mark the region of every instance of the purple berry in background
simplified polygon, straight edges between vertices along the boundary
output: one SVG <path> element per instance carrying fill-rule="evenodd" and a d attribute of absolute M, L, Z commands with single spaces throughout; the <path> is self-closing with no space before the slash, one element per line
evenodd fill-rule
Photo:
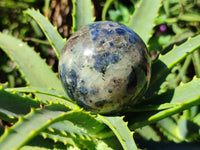
<path fill-rule="evenodd" d="M 121 24 L 109 21 L 102 21 L 90 24 L 82 28 L 73 34 L 67 41 L 62 51 L 59 62 L 59 75 L 64 88 L 71 99 L 76 101 L 78 105 L 89 111 L 102 114 L 112 114 L 119 113 L 131 105 L 135 104 L 139 100 L 146 90 L 149 84 L 151 71 L 151 61 L 146 46 L 139 36 L 129 28 Z"/>
<path fill-rule="evenodd" d="M 159 26 L 161 32 L 165 32 L 167 30 L 167 26 L 164 24 L 163 24 Z"/>

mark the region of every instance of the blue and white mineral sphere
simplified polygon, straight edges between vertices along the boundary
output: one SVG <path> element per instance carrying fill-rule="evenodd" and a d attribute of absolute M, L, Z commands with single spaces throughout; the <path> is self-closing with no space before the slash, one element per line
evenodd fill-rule
<path fill-rule="evenodd" d="M 117 113 L 122 111 L 130 105 L 134 104 L 143 94 L 146 90 L 150 81 L 151 67 L 151 61 L 146 46 L 136 33 L 124 25 L 109 21 L 103 21 L 90 24 L 82 28 L 73 34 L 67 41 L 62 51 L 59 62 L 59 73 L 61 81 L 67 93 L 71 99 L 76 101 L 78 105 L 85 109 L 95 113 L 108 114 Z"/>

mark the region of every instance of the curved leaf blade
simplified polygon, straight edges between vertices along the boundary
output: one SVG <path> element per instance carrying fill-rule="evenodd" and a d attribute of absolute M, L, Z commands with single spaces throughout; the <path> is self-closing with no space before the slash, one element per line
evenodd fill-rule
<path fill-rule="evenodd" d="M 98 115 L 98 118 L 104 122 L 115 134 L 121 144 L 124 149 L 125 150 L 137 150 L 137 147 L 134 141 L 133 137 L 133 133 L 131 132 L 127 126 L 128 125 L 124 122 L 123 117 L 107 117 Z"/>
<path fill-rule="evenodd" d="M 18 122 L 11 128 L 6 130 L 5 132 L 0 139 L 0 149 L 18 149 L 26 143 L 35 136 L 42 130 L 46 127 L 51 124 L 57 119 L 62 116 L 63 118 L 64 114 L 65 113 L 58 111 L 59 112 L 54 111 L 40 110 L 36 110 L 32 109 L 31 113 L 30 113 L 26 116 L 24 118 L 20 118 Z"/>
<path fill-rule="evenodd" d="M 64 120 L 68 120 L 72 122 L 73 122 L 73 124 L 81 128 L 85 129 L 85 131 L 89 134 L 97 134 L 103 130 L 107 131 L 104 124 L 97 120 L 93 116 L 88 113 L 81 111 L 70 111 L 70 109 L 66 107 L 61 109 L 66 110 L 64 111 L 59 111 L 53 110 L 57 107 L 53 105 L 51 106 L 44 107 L 47 109 L 32 109 L 30 113 L 24 117 L 20 117 L 18 122 L 13 126 L 9 129 L 7 129 L 0 139 L 0 149 L 17 149 L 23 146 L 42 131 L 51 125 L 55 123 L 57 123 Z"/>
<path fill-rule="evenodd" d="M 173 91 L 171 90 L 167 92 L 160 95 L 155 96 L 148 100 L 149 101 L 151 101 L 151 103 L 156 102 L 165 102 L 167 101 L 173 104 L 174 102 L 175 104 L 179 103 L 179 105 L 178 105 L 173 108 L 157 112 L 157 111 L 153 112 L 149 112 L 147 115 L 141 114 L 143 117 L 138 116 L 136 117 L 132 116 L 133 119 L 130 121 L 135 122 L 129 126 L 133 130 L 150 124 L 155 123 L 155 122 L 168 117 L 174 114 L 179 113 L 194 106 L 200 105 L 200 89 L 199 91 L 200 83 L 200 79 L 193 79 L 191 82 L 183 84 L 174 89 Z"/>
<path fill-rule="evenodd" d="M 129 27 L 137 33 L 143 40 L 146 44 L 147 44 L 150 37 L 152 33 L 152 30 L 154 25 L 154 21 L 157 15 L 162 0 L 142 0 L 140 3 L 139 7 L 135 10 L 129 24 Z"/>
<path fill-rule="evenodd" d="M 18 118 L 18 115 L 24 115 L 31 111 L 30 110 L 31 107 L 36 107 L 34 108 L 40 107 L 40 102 L 38 101 L 36 101 L 25 96 L 22 97 L 16 94 L 17 93 L 12 93 L 6 92 L 3 88 L 2 90 L 0 86 L 0 119 L 10 122 L 16 122 Z"/>
<path fill-rule="evenodd" d="M 60 81 L 56 75 L 51 69 L 41 58 L 36 52 L 25 43 L 11 36 L 1 33 L 0 34 L 0 46 L 7 55 L 15 62 L 21 73 L 25 78 L 28 83 L 32 86 L 44 88 L 49 88 L 51 87 L 59 91 L 64 91 L 63 89 Z"/>
<path fill-rule="evenodd" d="M 63 48 L 66 41 L 66 40 L 63 39 L 57 31 L 55 27 L 50 23 L 48 19 L 43 16 L 40 12 L 33 9 L 28 9 L 23 13 L 30 15 L 38 24 L 46 36 L 54 50 L 58 58 L 59 58 L 59 57 L 61 53 L 62 48 Z"/>
<path fill-rule="evenodd" d="M 73 3 L 73 15 L 72 13 L 73 21 L 73 26 L 72 28 L 73 32 L 77 31 L 77 30 L 86 25 L 93 22 L 94 20 L 94 18 L 92 12 L 92 7 L 91 0 L 74 0 L 72 1 Z"/>
<path fill-rule="evenodd" d="M 190 38 L 184 43 L 179 46 L 175 46 L 171 51 L 164 55 L 160 55 L 158 60 L 154 63 L 152 65 L 152 73 L 151 82 L 148 91 L 145 93 L 147 93 L 147 97 L 148 97 L 155 93 L 154 92 L 158 90 L 160 83 L 160 79 L 165 76 L 165 74 L 177 64 L 180 62 L 190 54 L 196 50 L 200 47 L 200 35 L 197 36 L 192 38 Z"/>
<path fill-rule="evenodd" d="M 66 93 L 61 92 L 54 89 L 50 89 L 34 87 L 21 87 L 17 88 L 9 88 L 5 89 L 5 91 L 12 92 L 27 93 L 31 93 L 45 95 L 45 96 L 48 95 L 51 99 L 54 102 L 60 101 L 58 102 L 63 103 L 70 107 L 75 109 L 80 107 L 77 107 L 79 106 L 75 104 L 75 102 L 70 99 L 66 94 Z M 46 100 L 45 100 L 40 100 L 43 101 L 45 104 Z"/>
<path fill-rule="evenodd" d="M 165 64 L 168 68 L 169 69 L 170 69 L 175 66 L 175 65 L 181 61 L 187 56 L 193 52 L 199 47 L 200 47 L 200 35 L 197 36 L 192 38 L 188 38 L 188 40 L 184 43 L 179 46 L 175 46 L 171 51 L 164 55 L 160 55 L 159 58 L 160 61 Z M 163 70 L 167 68 L 163 68 L 163 69 L 159 71 L 165 72 Z M 158 63 L 160 62 L 155 62 Z"/>

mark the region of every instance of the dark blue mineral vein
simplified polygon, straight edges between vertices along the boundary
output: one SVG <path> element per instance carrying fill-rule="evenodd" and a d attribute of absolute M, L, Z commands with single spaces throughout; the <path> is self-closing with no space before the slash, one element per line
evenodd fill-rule
<path fill-rule="evenodd" d="M 65 73 L 66 71 L 65 66 L 66 65 L 62 64 L 61 69 L 60 79 L 63 80 L 65 79 Z"/>
<path fill-rule="evenodd" d="M 113 31 L 113 30 L 102 29 L 101 32 L 105 35 L 103 36 L 108 37 L 116 32 Z"/>
<path fill-rule="evenodd" d="M 75 71 L 71 71 L 71 73 L 67 74 L 66 69 L 64 63 L 61 67 L 61 73 L 60 77 L 63 82 L 63 85 L 65 89 L 66 90 L 69 97 L 73 100 L 74 100 L 74 98 L 73 94 L 75 91 L 75 90 L 77 83 L 77 79 Z M 67 81 L 66 76 L 71 79 L 69 80 L 71 81 Z"/>
<path fill-rule="evenodd" d="M 95 29 L 91 31 L 92 36 L 93 36 L 92 40 L 95 41 L 96 41 L 99 35 L 99 30 L 97 29 Z"/>
<path fill-rule="evenodd" d="M 116 63 L 119 61 L 119 55 L 115 54 L 111 54 L 107 52 L 106 53 L 95 55 L 93 57 L 95 61 L 94 63 L 94 67 L 96 71 L 103 73 L 105 73 L 107 66 L 111 63 L 115 64 Z"/>
<path fill-rule="evenodd" d="M 91 91 L 90 89 L 90 94 L 93 94 L 94 95 L 98 93 L 97 89 L 92 89 Z"/>
<path fill-rule="evenodd" d="M 84 86 L 80 86 L 78 89 L 78 91 L 81 93 L 79 94 L 86 95 L 88 94 L 88 91 L 86 87 Z"/>
<path fill-rule="evenodd" d="M 114 46 L 113 42 L 109 42 L 110 47 L 113 47 Z"/>
<path fill-rule="evenodd" d="M 111 23 L 109 23 L 110 28 L 111 27 L 115 27 L 115 25 Z"/>
<path fill-rule="evenodd" d="M 70 82 L 75 88 L 77 85 L 77 76 L 75 70 L 72 69 L 67 75 L 70 80 Z"/>
<path fill-rule="evenodd" d="M 135 41 L 141 42 L 141 41 L 137 34 L 129 28 L 127 26 L 120 24 L 119 24 L 123 29 L 130 33 L 129 36 L 129 42 L 131 43 L 135 43 Z"/>
<path fill-rule="evenodd" d="M 115 30 L 117 34 L 121 35 L 125 35 L 126 33 L 126 31 L 124 29 L 120 28 L 116 28 Z"/>
<path fill-rule="evenodd" d="M 110 62 L 114 64 L 118 62 L 119 60 L 119 55 L 115 54 L 110 54 L 109 58 Z"/>
<path fill-rule="evenodd" d="M 108 59 L 109 53 L 102 53 L 104 54 L 99 54 L 92 57 L 95 59 L 94 68 L 99 72 L 105 73 L 106 69 L 106 68 L 109 64 L 109 57 Z"/>
<path fill-rule="evenodd" d="M 99 23 L 95 22 L 97 23 L 93 23 L 89 25 L 89 29 L 99 29 L 100 28 L 100 24 L 102 23 Z"/>
<path fill-rule="evenodd" d="M 129 37 L 129 43 L 134 44 L 137 40 L 134 35 L 130 34 Z"/>
<path fill-rule="evenodd" d="M 73 95 L 76 89 L 77 85 L 77 76 L 75 70 L 72 69 L 67 75 L 68 79 L 68 81 L 66 81 L 67 86 L 66 90 L 67 88 L 67 92 L 70 97 L 74 100 L 74 96 Z"/>
<path fill-rule="evenodd" d="M 100 43 L 100 44 L 104 44 L 105 42 L 105 40 L 101 40 Z"/>

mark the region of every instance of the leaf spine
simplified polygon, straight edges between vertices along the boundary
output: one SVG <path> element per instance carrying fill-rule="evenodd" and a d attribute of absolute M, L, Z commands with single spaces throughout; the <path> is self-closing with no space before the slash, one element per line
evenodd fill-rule
<path fill-rule="evenodd" d="M 48 131 L 49 131 L 53 133 L 56 131 L 52 128 L 50 127 L 49 126 Z"/>
<path fill-rule="evenodd" d="M 78 137 L 73 133 L 71 133 L 71 136 L 75 138 Z"/>
<path fill-rule="evenodd" d="M 47 134 L 43 132 L 43 133 L 40 134 L 44 137 L 42 138 L 46 139 L 47 138 Z"/>
<path fill-rule="evenodd" d="M 61 134 L 65 136 L 69 135 L 64 131 L 61 131 Z"/>

